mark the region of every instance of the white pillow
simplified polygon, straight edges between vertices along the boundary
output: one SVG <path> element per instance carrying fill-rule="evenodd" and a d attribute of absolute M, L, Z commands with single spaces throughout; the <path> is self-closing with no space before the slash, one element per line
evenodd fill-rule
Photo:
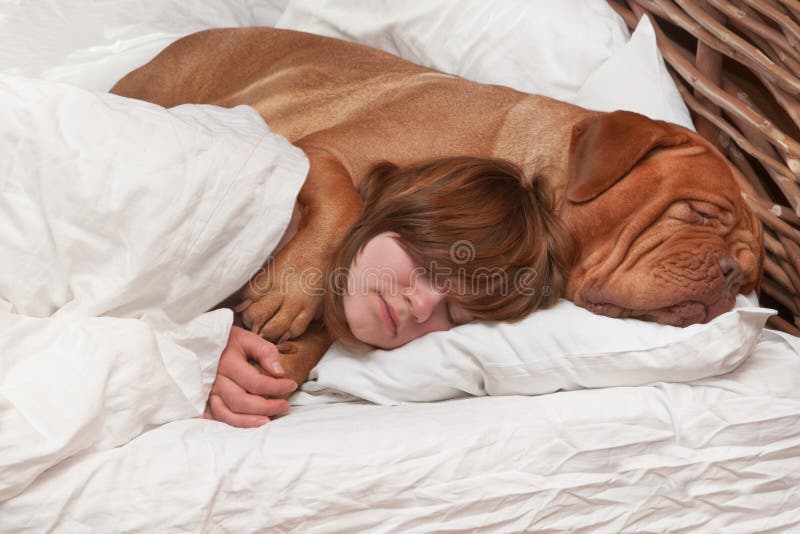
<path fill-rule="evenodd" d="M 628 31 L 622 19 L 610 8 L 605 0 L 501 0 L 490 2 L 483 0 L 430 0 L 422 2 L 359 0 L 291 0 L 275 27 L 305 31 L 353 41 L 379 48 L 419 64 L 481 82 L 502 84 L 524 91 L 564 99 L 571 98 L 589 75 L 627 41 Z"/>
<path fill-rule="evenodd" d="M 274 25 L 288 0 L 215 0 L 211 2 L 187 2 L 183 0 L 162 0 L 147 2 L 138 0 L 31 0 L 9 2 L 0 0 L 0 72 L 66 82 L 90 90 L 107 90 L 126 73 L 145 63 L 179 37 L 208 28 L 245 26 Z"/>
<path fill-rule="evenodd" d="M 599 111 L 627 110 L 636 112 L 657 120 L 664 120 L 695 130 L 689 112 L 673 80 L 667 70 L 657 44 L 655 32 L 649 17 L 642 17 L 629 42 L 618 50 L 594 72 L 590 75 L 571 102 L 576 105 Z"/>
<path fill-rule="evenodd" d="M 660 381 L 691 381 L 732 371 L 749 355 L 767 319 L 775 311 L 757 307 L 755 298 L 738 295 L 735 309 L 707 323 L 681 328 L 630 319 L 615 319 L 596 315 L 563 299 L 551 309 L 536 312 L 516 324 L 476 322 L 457 327 L 449 331 L 432 333 L 391 351 L 377 350 L 358 356 L 335 344 L 311 373 L 310 378 L 291 399 L 292 404 L 310 404 L 318 395 L 332 401 L 359 398 L 381 404 L 436 401 L 469 395 L 532 395 L 584 388 L 642 385 Z"/>

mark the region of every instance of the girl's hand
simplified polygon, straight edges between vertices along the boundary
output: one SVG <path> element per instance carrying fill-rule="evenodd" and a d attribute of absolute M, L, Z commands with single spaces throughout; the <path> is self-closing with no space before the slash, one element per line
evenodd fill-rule
<path fill-rule="evenodd" d="M 236 427 L 257 427 L 269 422 L 270 418 L 288 413 L 290 407 L 287 400 L 277 398 L 271 400 L 264 397 L 286 397 L 297 388 L 297 383 L 288 379 L 280 378 L 284 373 L 279 360 L 279 352 L 275 345 L 257 335 L 239 327 L 233 326 L 219 362 L 216 379 L 212 387 L 204 415 L 205 418 L 221 421 Z M 249 359 L 255 360 L 265 372 L 271 375 L 263 374 L 247 361 Z"/>

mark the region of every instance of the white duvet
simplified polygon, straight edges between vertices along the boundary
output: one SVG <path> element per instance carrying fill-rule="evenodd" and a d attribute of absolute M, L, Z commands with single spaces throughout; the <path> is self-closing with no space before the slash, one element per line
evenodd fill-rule
<path fill-rule="evenodd" d="M 159 531 L 339 533 L 584 531 L 595 532 L 791 532 L 800 527 L 800 364 L 797 341 L 767 331 L 748 360 L 731 374 L 690 384 L 659 383 L 644 387 L 573 391 L 533 397 L 486 397 L 393 406 L 347 403 L 294 407 L 291 414 L 257 430 L 239 430 L 203 420 L 178 421 L 151 430 L 122 447 L 72 458 L 47 471 L 22 495 L 0 506 L 4 526 L 10 529 L 135 532 Z"/>
<path fill-rule="evenodd" d="M 537 396 L 508 395 L 377 405 L 337 391 L 331 365 L 318 369 L 317 400 L 259 429 L 242 430 L 196 417 L 201 412 L 231 320 L 229 311 L 205 311 L 244 281 L 278 242 L 307 168 L 305 158 L 264 126 L 253 110 L 189 106 L 169 111 L 59 85 L 0 75 L 0 396 L 0 531 L 5 532 L 497 532 L 548 531 L 635 532 L 792 532 L 800 525 L 800 342 L 769 330 L 747 339 L 754 346 L 726 362 L 725 375 L 677 384 L 645 379 L 646 385 L 565 391 Z M 279 13 L 285 0 L 221 0 L 191 12 L 185 2 L 166 0 L 141 9 L 135 0 L 25 0 L 0 2 L 0 69 L 101 90 L 177 36 L 209 26 L 262 24 L 261 12 Z M 378 43 L 429 58 L 438 52 L 471 72 L 480 72 L 479 48 L 469 44 L 489 32 L 501 47 L 504 33 L 533 17 L 553 42 L 536 54 L 558 74 L 595 87 L 577 94 L 587 106 L 608 81 L 626 77 L 615 53 L 624 44 L 623 25 L 600 0 L 565 0 L 552 10 L 550 0 L 496 0 L 477 13 L 454 1 L 437 0 L 449 9 L 437 19 L 460 39 L 429 40 L 412 1 L 386 10 L 395 18 L 357 18 L 354 11 L 375 8 L 371 0 L 347 0 L 347 13 L 337 13 L 335 1 L 296 1 L 283 23 L 337 25 L 352 39 L 375 38 Z M 650 109 L 681 119 L 686 108 L 676 114 L 651 37 L 648 46 L 625 51 L 638 57 L 639 84 L 614 87 L 613 94 L 633 109 Z M 563 363 L 572 387 L 591 386 L 614 375 L 606 365 L 601 377 L 575 359 Z M 568 70 L 557 54 L 559 36 L 569 33 L 573 56 L 592 59 L 594 72 Z M 691 360 L 691 355 L 664 343 L 649 355 L 654 370 L 661 367 L 657 357 Z M 569 3 L 581 9 L 584 44 L 574 38 L 576 21 L 563 20 Z M 692 348 L 714 363 L 721 355 L 703 341 Z M 505 50 L 511 66 L 526 59 L 526 49 Z M 533 69 L 537 83 L 548 84 L 547 69 Z M 493 72 L 494 79 L 513 83 L 509 73 Z M 537 9 L 515 9 L 522 2 L 536 2 Z"/>
<path fill-rule="evenodd" d="M 209 106 L 184 106 L 170 110 L 110 95 L 94 94 L 71 86 L 0 74 L 0 135 L 4 155 L 0 162 L 0 433 L 0 501 L 16 495 L 42 471 L 73 454 L 119 446 L 152 426 L 201 414 L 233 319 L 229 309 L 204 313 L 240 287 L 262 264 L 283 235 L 308 167 L 303 152 L 269 132 L 259 115 L 248 106 L 224 111 Z"/>

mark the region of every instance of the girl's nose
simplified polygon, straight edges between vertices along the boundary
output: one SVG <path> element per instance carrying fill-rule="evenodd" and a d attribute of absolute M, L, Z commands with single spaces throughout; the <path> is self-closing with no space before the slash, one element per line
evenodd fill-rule
<path fill-rule="evenodd" d="M 439 303 L 445 298 L 445 294 L 435 291 L 433 287 L 423 282 L 417 282 L 415 285 L 404 290 L 404 296 L 408 302 L 411 314 L 414 321 L 418 323 L 423 323 L 428 320 Z"/>

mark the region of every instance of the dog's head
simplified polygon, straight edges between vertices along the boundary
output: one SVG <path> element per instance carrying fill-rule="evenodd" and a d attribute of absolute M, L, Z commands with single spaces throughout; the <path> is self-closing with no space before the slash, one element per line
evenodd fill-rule
<path fill-rule="evenodd" d="M 759 287 L 763 266 L 762 230 L 758 220 L 744 202 L 733 173 L 738 172 L 711 144 L 687 129 L 629 112 L 617 111 L 587 118 L 574 126 L 570 151 L 570 169 L 561 213 L 579 243 L 579 256 L 568 282 L 567 297 L 594 312 L 615 317 L 634 317 L 679 326 L 705 322 L 732 308 L 737 292 L 748 293 Z"/>

